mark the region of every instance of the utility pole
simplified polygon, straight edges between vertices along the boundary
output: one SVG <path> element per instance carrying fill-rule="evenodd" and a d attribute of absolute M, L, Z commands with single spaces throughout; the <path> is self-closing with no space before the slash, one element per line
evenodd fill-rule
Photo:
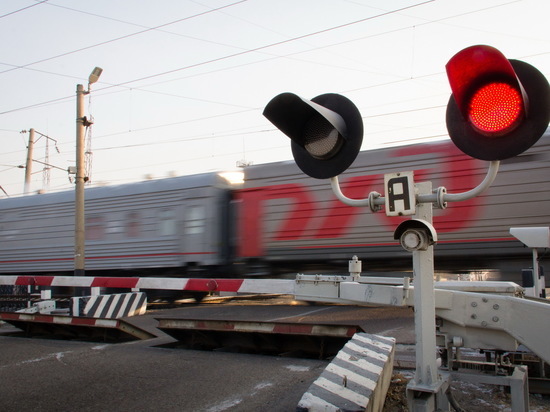
<path fill-rule="evenodd" d="M 74 276 L 84 276 L 85 272 L 85 216 L 84 175 L 84 138 L 85 132 L 84 117 L 84 97 L 86 93 L 82 84 L 78 84 L 76 93 L 77 97 L 76 135 L 76 174 L 75 197 L 75 265 Z"/>
<path fill-rule="evenodd" d="M 102 68 L 96 67 L 89 76 L 88 90 L 84 91 L 84 85 L 78 84 L 76 92 L 77 99 L 76 120 L 76 169 L 75 202 L 75 249 L 74 272 L 75 276 L 85 276 L 85 204 L 84 185 L 86 180 L 85 171 L 85 146 L 84 142 L 85 138 L 85 127 L 89 125 L 88 121 L 84 114 L 84 96 L 90 93 L 90 85 L 97 81 L 102 72 Z"/>
<path fill-rule="evenodd" d="M 27 150 L 27 154 L 25 172 L 24 193 L 27 194 L 30 192 L 31 177 L 32 171 L 32 163 L 34 143 L 35 131 L 33 127 L 29 131 L 29 140 Z"/>

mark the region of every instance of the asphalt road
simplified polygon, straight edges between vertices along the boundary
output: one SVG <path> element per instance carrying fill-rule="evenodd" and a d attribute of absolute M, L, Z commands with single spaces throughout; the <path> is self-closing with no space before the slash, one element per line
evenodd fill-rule
<path fill-rule="evenodd" d="M 229 410 L 236 411 L 268 410 L 273 411 L 293 411 L 302 395 L 326 366 L 326 361 L 295 359 L 254 355 L 155 348 L 132 343 L 120 344 L 101 344 L 6 337 L 0 337 L 0 375 L 2 383 L 0 387 L 0 402 L 2 411 L 208 411 L 213 412 Z"/>
<path fill-rule="evenodd" d="M 328 360 L 317 360 L 221 352 L 207 352 L 156 347 L 155 345 L 169 342 L 171 338 L 159 332 L 155 340 L 110 344 L 0 336 L 0 411 L 198 411 L 294 411 L 302 395 L 328 364 Z M 396 336 L 399 342 L 407 343 L 411 340 L 412 310 L 400 308 L 367 308 L 331 305 L 325 306 L 296 305 L 285 302 L 270 301 L 244 304 L 204 305 L 154 312 L 133 320 L 141 327 L 153 330 L 156 317 L 166 316 L 194 318 L 262 320 L 267 318 L 271 321 L 357 324 L 368 332 Z"/>

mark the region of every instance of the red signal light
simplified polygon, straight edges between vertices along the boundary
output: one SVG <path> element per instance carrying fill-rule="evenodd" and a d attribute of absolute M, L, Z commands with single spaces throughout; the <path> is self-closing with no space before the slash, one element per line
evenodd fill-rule
<path fill-rule="evenodd" d="M 449 135 L 457 147 L 470 156 L 484 160 L 501 160 L 518 155 L 533 145 L 544 133 L 550 121 L 550 86 L 542 73 L 532 66 L 521 61 L 509 60 L 499 51 L 493 47 L 481 45 L 464 49 L 451 58 L 446 66 L 449 82 L 453 93 L 448 103 L 446 120 Z"/>
<path fill-rule="evenodd" d="M 510 131 L 516 126 L 522 117 L 523 113 L 523 100 L 519 90 L 506 83 L 500 82 L 494 82 L 483 86 L 476 90 L 470 100 L 468 109 L 469 113 L 469 117 L 473 125 L 482 132 L 486 132 L 492 135 Z"/>

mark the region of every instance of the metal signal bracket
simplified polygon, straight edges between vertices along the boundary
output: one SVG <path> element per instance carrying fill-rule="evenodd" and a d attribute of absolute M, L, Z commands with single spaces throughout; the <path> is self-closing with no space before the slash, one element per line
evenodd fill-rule
<path fill-rule="evenodd" d="M 467 192 L 457 193 L 448 193 L 446 187 L 439 187 L 433 190 L 431 182 L 414 183 L 414 171 L 393 173 L 384 175 L 385 197 L 376 192 L 371 192 L 367 199 L 350 199 L 342 193 L 337 176 L 331 178 L 331 187 L 336 197 L 348 206 L 369 207 L 374 213 L 384 207 L 387 216 L 412 216 L 412 219 L 401 223 L 394 233 L 394 238 L 399 240 L 402 247 L 413 255 L 414 289 L 412 303 L 408 291 L 391 288 L 355 283 L 352 294 L 364 292 L 363 299 L 370 300 L 376 295 L 378 299 L 397 305 L 413 304 L 415 308 L 416 364 L 415 376 L 407 385 L 407 396 L 410 410 L 419 411 L 449 410 L 449 403 L 446 394 L 450 381 L 449 374 L 439 373 L 436 356 L 437 351 L 436 338 L 436 304 L 434 288 L 434 257 L 433 246 L 437 241 L 437 234 L 433 225 L 433 206 L 442 209 L 447 208 L 447 202 L 464 201 L 479 195 L 489 188 L 496 177 L 500 161 L 491 161 L 485 179 L 477 186 Z M 341 293 L 349 288 L 344 284 L 339 285 L 333 284 L 327 298 L 347 300 L 347 295 Z M 297 293 L 301 289 L 297 283 Z"/>

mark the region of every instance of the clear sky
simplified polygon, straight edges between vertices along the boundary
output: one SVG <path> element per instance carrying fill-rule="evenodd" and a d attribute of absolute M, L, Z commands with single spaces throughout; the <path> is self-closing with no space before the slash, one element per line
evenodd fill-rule
<path fill-rule="evenodd" d="M 103 67 L 103 74 L 86 99 L 86 113 L 95 119 L 90 132 L 91 150 L 91 184 L 117 184 L 146 179 L 235 169 L 237 162 L 262 163 L 291 159 L 289 140 L 262 116 L 263 107 L 277 94 L 289 91 L 307 98 L 330 92 L 343 94 L 356 103 L 364 119 L 365 135 L 362 149 L 447 138 L 443 115 L 450 92 L 444 69 L 446 62 L 458 51 L 474 44 L 488 44 L 500 49 L 507 57 L 528 61 L 550 78 L 550 34 L 548 30 L 549 0 L 331 0 L 4 0 L 0 1 L 0 142 L 0 185 L 11 197 L 22 194 L 25 170 L 17 167 L 25 162 L 29 128 L 58 142 L 41 137 L 35 145 L 31 191 L 45 189 L 43 165 L 49 140 L 50 191 L 73 188 L 65 168 L 75 164 L 76 84 L 87 84 L 88 76 L 95 66 Z"/>

